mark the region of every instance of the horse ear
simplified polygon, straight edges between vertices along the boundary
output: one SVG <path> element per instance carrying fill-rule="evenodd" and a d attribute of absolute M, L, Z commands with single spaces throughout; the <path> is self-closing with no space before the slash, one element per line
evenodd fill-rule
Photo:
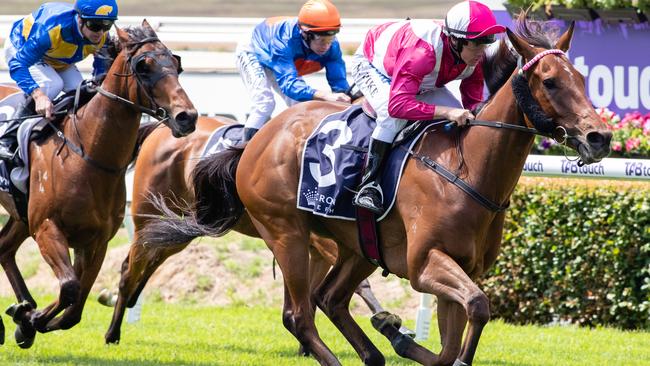
<path fill-rule="evenodd" d="M 142 26 L 145 30 L 146 29 L 152 33 L 155 34 L 155 31 L 148 21 L 147 21 L 145 17 L 142 22 Z"/>
<path fill-rule="evenodd" d="M 565 52 L 567 52 L 570 47 L 571 42 L 575 24 L 575 21 L 572 21 L 569 27 L 560 37 L 557 42 L 555 46 L 555 48 L 559 49 Z"/>
<path fill-rule="evenodd" d="M 118 37 L 121 44 L 124 45 L 128 44 L 130 40 L 129 33 L 116 26 L 115 26 Z"/>
<path fill-rule="evenodd" d="M 513 32 L 508 28 L 506 28 L 506 33 L 511 43 L 514 48 L 524 59 L 529 60 L 533 58 L 535 54 L 532 47 L 524 40 Z"/>

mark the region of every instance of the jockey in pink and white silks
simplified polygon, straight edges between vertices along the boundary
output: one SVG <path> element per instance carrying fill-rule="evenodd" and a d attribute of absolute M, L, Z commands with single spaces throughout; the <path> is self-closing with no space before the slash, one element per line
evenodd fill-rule
<path fill-rule="evenodd" d="M 48 119 L 52 118 L 53 107 L 51 101 L 62 91 L 74 90 L 83 80 L 82 76 L 75 64 L 90 55 L 95 55 L 106 43 L 108 32 L 119 14 L 116 0 L 76 0 L 75 4 L 50 2 L 42 5 L 34 12 L 14 23 L 4 46 L 5 58 L 9 67 L 10 75 L 24 93 L 34 99 L 36 112 L 43 115 Z M 14 141 L 13 136 L 7 135 L 0 138 L 0 159 L 10 159 L 14 156 L 11 147 Z M 108 67 L 107 61 L 96 56 L 93 65 L 93 75 L 98 76 L 106 72 Z M 27 113 L 25 104 L 16 114 L 17 118 Z"/>
<path fill-rule="evenodd" d="M 237 65 L 252 102 L 252 107 L 245 124 L 243 141 L 247 141 L 270 119 L 275 107 L 274 90 L 282 97 L 288 106 L 304 101 L 315 100 L 350 102 L 350 98 L 344 93 L 349 87 L 346 77 L 346 70 L 339 44 L 335 36 L 340 30 L 340 16 L 335 6 L 327 0 L 308 0 L 302 7 L 297 18 L 285 17 L 275 17 L 266 19 L 253 29 L 253 34 L 237 47 L 236 53 Z M 326 75 L 331 91 L 314 89 L 305 82 L 302 76 L 316 72 L 326 68 Z"/>
<path fill-rule="evenodd" d="M 429 20 L 407 20 L 382 24 L 371 29 L 354 56 L 352 70 L 353 80 L 377 113 L 377 124 L 372 134 L 368 156 L 359 192 L 355 197 L 355 205 L 365 208 L 379 215 L 383 212 L 383 198 L 379 182 L 381 166 L 394 139 L 410 120 L 447 119 L 461 125 L 474 118 L 471 110 L 483 100 L 484 80 L 481 67 L 486 47 L 496 40 L 496 34 L 505 32 L 505 27 L 498 25 L 492 12 L 485 4 L 470 0 L 454 5 L 447 14 L 444 22 Z M 461 103 L 444 85 L 454 80 L 460 80 Z"/>

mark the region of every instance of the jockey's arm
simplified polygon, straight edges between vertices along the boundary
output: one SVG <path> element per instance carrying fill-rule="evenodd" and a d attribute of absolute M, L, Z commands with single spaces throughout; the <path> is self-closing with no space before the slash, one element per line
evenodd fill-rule
<path fill-rule="evenodd" d="M 35 24 L 30 36 L 21 47 L 16 50 L 15 56 L 8 61 L 10 76 L 18 85 L 25 94 L 31 95 L 33 91 L 39 87 L 31 75 L 29 69 L 33 65 L 42 61 L 47 51 L 51 46 L 49 34 L 39 25 Z"/>
<path fill-rule="evenodd" d="M 17 50 L 16 55 L 9 61 L 9 65 L 10 76 L 27 95 L 31 95 L 34 99 L 36 112 L 43 115 L 48 119 L 52 119 L 53 106 L 49 98 L 40 88 L 30 74 L 29 67 L 43 60 L 46 52 L 51 46 L 50 37 L 38 27 L 26 41 L 21 48 Z"/>
<path fill-rule="evenodd" d="M 345 93 L 350 87 L 346 77 L 347 75 L 346 70 L 346 66 L 343 60 L 341 51 L 338 43 L 333 44 L 328 56 L 323 65 L 326 71 L 326 77 L 331 90 L 336 93 Z"/>
<path fill-rule="evenodd" d="M 484 78 L 482 70 L 482 62 L 479 62 L 476 66 L 474 72 L 468 77 L 462 80 L 459 88 L 463 105 L 467 110 L 472 110 L 479 104 L 483 102 L 484 96 Z"/>

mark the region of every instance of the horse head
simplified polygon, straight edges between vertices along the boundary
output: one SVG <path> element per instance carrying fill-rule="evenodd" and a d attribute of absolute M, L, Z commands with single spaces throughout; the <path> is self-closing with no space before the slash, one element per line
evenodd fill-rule
<path fill-rule="evenodd" d="M 130 78 L 128 86 L 128 98 L 136 104 L 141 104 L 143 98 L 147 100 L 148 109 L 153 112 L 153 116 L 161 121 L 169 127 L 175 137 L 185 136 L 194 131 L 198 114 L 189 98 L 179 82 L 179 75 L 182 71 L 180 57 L 172 53 L 158 38 L 155 32 L 146 20 L 143 20 L 141 28 L 123 30 L 117 27 L 119 53 L 124 57 L 125 67 Z"/>
<path fill-rule="evenodd" d="M 573 22 L 554 44 L 540 40 L 539 32 L 531 31 L 527 22 L 520 17 L 518 24 L 517 35 L 508 29 L 507 35 L 514 49 L 521 56 L 519 73 L 513 77 L 513 90 L 519 106 L 524 112 L 526 123 L 542 131 L 555 136 L 557 140 L 566 144 L 578 152 L 582 161 L 588 164 L 600 161 L 609 154 L 612 134 L 596 112 L 586 94 L 584 76 L 574 68 L 566 54 L 570 46 L 574 28 Z"/>

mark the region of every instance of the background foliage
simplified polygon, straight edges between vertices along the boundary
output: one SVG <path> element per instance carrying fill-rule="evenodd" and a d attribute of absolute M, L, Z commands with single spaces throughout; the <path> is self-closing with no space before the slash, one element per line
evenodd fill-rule
<path fill-rule="evenodd" d="M 650 196 L 647 183 L 602 182 L 558 181 L 538 179 L 535 184 L 520 184 L 512 198 L 505 229 L 501 252 L 496 264 L 482 281 L 483 290 L 491 297 L 493 315 L 515 323 L 537 323 L 568 322 L 591 326 L 607 325 L 628 329 L 650 329 Z"/>

